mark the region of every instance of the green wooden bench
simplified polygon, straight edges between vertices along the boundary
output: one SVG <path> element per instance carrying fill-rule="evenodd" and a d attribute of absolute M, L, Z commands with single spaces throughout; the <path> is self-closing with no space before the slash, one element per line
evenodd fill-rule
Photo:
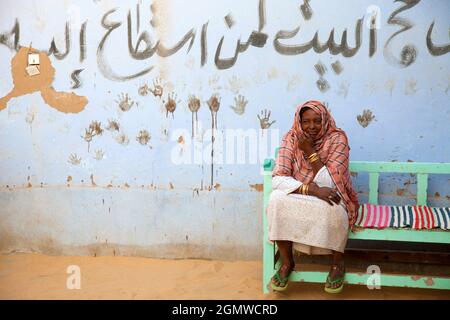
<path fill-rule="evenodd" d="M 417 205 L 427 205 L 428 174 L 450 174 L 450 163 L 428 163 L 406 162 L 376 162 L 350 161 L 350 172 L 369 172 L 369 203 L 378 204 L 378 182 L 380 173 L 408 173 L 417 175 Z M 416 230 L 404 228 L 397 228 L 373 229 L 365 228 L 353 233 L 349 231 L 349 239 L 368 240 L 400 241 L 430 243 L 450 244 L 450 231 L 430 230 Z M 263 292 L 268 294 L 270 281 L 272 277 L 281 264 L 281 259 L 276 260 L 277 246 L 268 241 L 268 229 L 266 211 L 272 187 L 272 173 L 275 163 L 275 159 L 266 159 L 263 164 L 264 172 L 263 203 Z M 381 286 L 387 286 L 440 289 L 450 290 L 450 278 L 446 277 L 388 274 L 380 273 L 380 280 Z M 293 271 L 290 276 L 290 281 L 325 283 L 328 272 L 308 271 Z M 345 283 L 366 285 L 371 274 L 346 272 Z"/>

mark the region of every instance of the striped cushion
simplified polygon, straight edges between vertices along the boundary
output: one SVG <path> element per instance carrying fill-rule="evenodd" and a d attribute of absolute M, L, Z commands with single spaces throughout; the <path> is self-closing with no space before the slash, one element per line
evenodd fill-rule
<path fill-rule="evenodd" d="M 450 208 L 438 207 L 416 206 L 394 206 L 367 204 L 364 204 L 360 206 L 356 223 L 356 226 L 367 228 L 401 228 L 424 229 L 428 229 L 439 228 L 445 230 L 450 230 Z"/>

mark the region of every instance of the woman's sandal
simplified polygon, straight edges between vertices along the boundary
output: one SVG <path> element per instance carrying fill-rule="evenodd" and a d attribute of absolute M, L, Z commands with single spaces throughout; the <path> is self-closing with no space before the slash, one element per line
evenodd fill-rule
<path fill-rule="evenodd" d="M 282 279 L 281 280 L 280 271 L 281 267 L 275 274 L 272 278 L 271 283 L 271 288 L 276 291 L 283 291 L 287 289 L 288 285 L 288 281 L 292 268 L 289 273 L 289 274 Z M 279 285 L 274 284 L 274 280 L 278 281 Z"/>
<path fill-rule="evenodd" d="M 332 281 L 329 275 L 327 277 L 325 288 L 325 292 L 334 294 L 339 293 L 343 290 L 344 285 L 345 273 L 345 267 L 344 270 L 344 275 Z M 335 284 L 336 283 L 340 283 L 340 285 L 336 288 L 332 288 L 333 284 Z"/>

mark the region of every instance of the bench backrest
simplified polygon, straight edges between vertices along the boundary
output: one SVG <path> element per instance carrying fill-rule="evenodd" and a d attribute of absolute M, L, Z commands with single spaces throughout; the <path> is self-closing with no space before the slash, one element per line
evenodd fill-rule
<path fill-rule="evenodd" d="M 378 191 L 379 173 L 408 173 L 417 175 L 417 205 L 427 205 L 428 174 L 450 174 L 450 163 L 446 163 L 400 162 L 378 162 L 356 161 L 350 161 L 349 171 L 358 173 L 363 172 L 368 172 L 369 176 L 369 203 L 374 204 L 378 204 Z M 266 159 L 264 162 L 264 172 L 270 172 L 273 170 L 275 163 L 274 159 Z M 278 156 L 278 148 L 275 149 L 275 158 Z"/>

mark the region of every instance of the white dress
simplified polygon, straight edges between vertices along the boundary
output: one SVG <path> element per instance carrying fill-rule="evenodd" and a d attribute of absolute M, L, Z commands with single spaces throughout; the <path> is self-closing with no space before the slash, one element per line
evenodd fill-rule
<path fill-rule="evenodd" d="M 272 190 L 267 209 L 269 241 L 282 240 L 286 240 L 293 241 L 293 248 L 298 251 L 308 254 L 331 254 L 332 250 L 340 252 L 344 252 L 348 235 L 348 216 L 342 200 L 339 205 L 335 204 L 332 206 L 326 202 L 314 196 L 303 195 L 296 193 L 291 193 L 303 184 L 292 177 L 282 176 L 274 176 L 272 182 Z M 335 186 L 327 169 L 324 165 L 315 176 L 314 181 L 320 187 L 329 187 L 334 188 Z"/>

